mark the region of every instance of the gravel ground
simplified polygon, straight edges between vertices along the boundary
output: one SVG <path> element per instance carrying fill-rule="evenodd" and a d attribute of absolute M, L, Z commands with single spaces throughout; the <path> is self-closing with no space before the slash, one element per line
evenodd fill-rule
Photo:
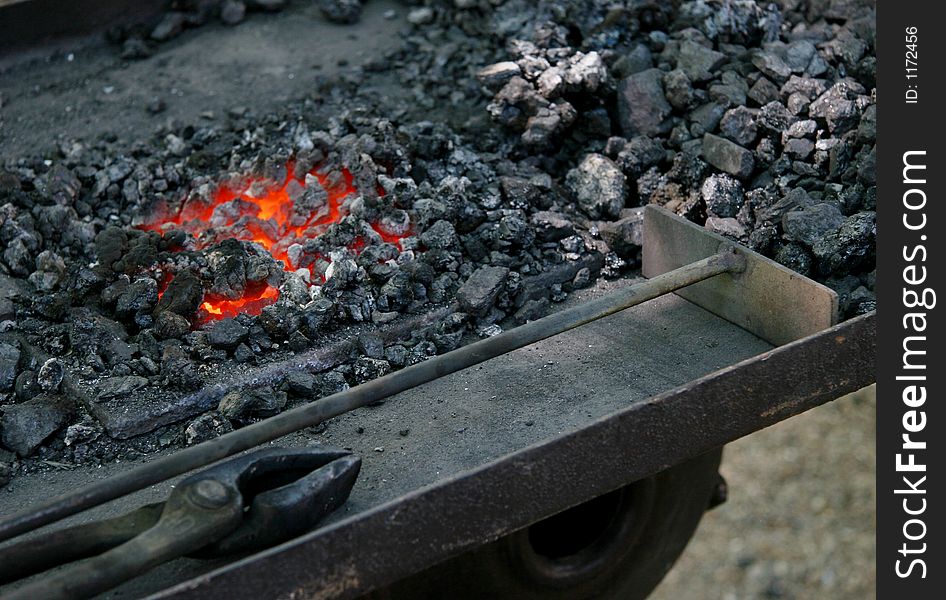
<path fill-rule="evenodd" d="M 652 600 L 830 599 L 835 600 L 861 600 L 875 597 L 875 487 L 875 400 L 872 387 L 728 445 L 721 471 L 729 483 L 728 503 L 708 513 L 681 559 L 653 595 Z"/>

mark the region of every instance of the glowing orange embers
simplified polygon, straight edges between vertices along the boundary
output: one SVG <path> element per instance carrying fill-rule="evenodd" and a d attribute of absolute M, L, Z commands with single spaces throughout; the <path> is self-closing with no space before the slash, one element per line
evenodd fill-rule
<path fill-rule="evenodd" d="M 240 314 L 258 315 L 264 307 L 274 303 L 279 297 L 278 290 L 262 282 L 262 284 L 248 286 L 242 298 L 235 300 L 220 298 L 205 297 L 205 301 L 201 305 L 201 309 L 206 312 L 206 320 L 215 320 L 234 317 Z"/>
<path fill-rule="evenodd" d="M 292 254 L 298 260 L 300 255 L 290 251 L 294 244 L 301 244 L 322 234 L 347 213 L 345 199 L 356 192 L 352 175 L 346 168 L 330 174 L 315 168 L 306 173 L 297 173 L 293 161 L 286 165 L 286 177 L 281 181 L 259 177 L 248 177 L 236 182 L 232 181 L 215 187 L 211 184 L 200 186 L 191 193 L 176 214 L 156 217 L 141 228 L 165 233 L 172 229 L 179 229 L 193 235 L 197 249 L 207 248 L 228 238 L 257 242 L 276 259 L 282 261 L 287 272 L 311 266 L 295 264 Z M 279 296 L 279 290 L 264 284 L 249 286 L 241 299 L 205 297 L 199 320 L 212 320 L 232 317 L 240 313 L 256 315 L 266 306 L 275 302 Z M 385 242 L 397 243 L 402 236 L 391 235 L 373 226 Z"/>

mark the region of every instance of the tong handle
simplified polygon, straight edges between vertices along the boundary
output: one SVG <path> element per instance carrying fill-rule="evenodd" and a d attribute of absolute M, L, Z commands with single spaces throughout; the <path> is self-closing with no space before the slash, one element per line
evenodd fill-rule
<path fill-rule="evenodd" d="M 211 478 L 204 478 L 183 484 L 174 490 L 166 503 L 157 524 L 135 537 L 103 553 L 12 591 L 7 598 L 19 600 L 34 600 L 38 598 L 53 600 L 68 600 L 80 597 L 90 597 L 108 590 L 158 565 L 196 550 L 225 536 L 239 525 L 243 514 L 242 498 L 238 490 Z"/>
<path fill-rule="evenodd" d="M 143 506 L 131 512 L 111 519 L 79 525 L 46 533 L 0 549 L 0 585 L 28 577 L 55 567 L 104 552 L 133 538 L 156 524 L 162 513 L 164 502 Z"/>

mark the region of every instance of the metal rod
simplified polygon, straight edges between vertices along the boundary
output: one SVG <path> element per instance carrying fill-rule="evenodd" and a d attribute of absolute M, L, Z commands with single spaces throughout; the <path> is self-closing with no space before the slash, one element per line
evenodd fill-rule
<path fill-rule="evenodd" d="M 580 326 L 720 274 L 739 272 L 745 268 L 745 258 L 728 248 L 717 254 L 639 283 L 612 292 L 602 297 L 525 324 L 347 390 L 320 399 L 219 437 L 182 450 L 81 489 L 49 500 L 36 507 L 0 518 L 0 542 L 149 486 L 307 427 L 314 426 L 328 419 Z"/>

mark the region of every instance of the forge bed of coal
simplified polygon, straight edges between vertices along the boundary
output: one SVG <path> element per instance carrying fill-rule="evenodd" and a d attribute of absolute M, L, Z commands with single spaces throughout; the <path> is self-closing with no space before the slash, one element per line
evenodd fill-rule
<path fill-rule="evenodd" d="M 326 444 L 350 448 L 364 458 L 363 470 L 348 503 L 327 521 L 334 522 L 353 516 L 411 492 L 483 465 L 509 453 L 562 434 L 696 378 L 770 349 L 770 344 L 672 294 L 387 399 L 382 405 L 362 408 L 330 421 L 324 430 L 300 432 L 277 441 L 281 445 Z M 0 497 L 0 512 L 133 467 L 130 462 L 89 470 L 52 472 L 17 478 Z M 220 565 L 213 562 L 178 560 L 114 591 L 114 595 L 143 595 Z M 146 502 L 162 499 L 171 481 L 89 512 L 77 519 L 84 520 L 115 514 Z M 619 281 L 576 292 L 563 306 L 575 305 L 630 282 Z"/>
<path fill-rule="evenodd" d="M 874 309 L 875 91 L 872 11 L 869 0 L 769 4 L 752 0 L 614 3 L 609 0 L 414 2 L 371 0 L 344 25 L 311 2 L 253 2 L 227 1 L 228 13 L 198 10 L 221 2 L 179 3 L 158 21 L 44 55 L 0 58 L 0 457 L 0 492 L 23 478 L 126 462 L 196 443 L 537 318 L 590 287 L 638 275 L 643 205 L 657 204 L 838 290 L 843 317 Z M 341 442 L 348 433 L 330 426 L 310 434 Z"/>

